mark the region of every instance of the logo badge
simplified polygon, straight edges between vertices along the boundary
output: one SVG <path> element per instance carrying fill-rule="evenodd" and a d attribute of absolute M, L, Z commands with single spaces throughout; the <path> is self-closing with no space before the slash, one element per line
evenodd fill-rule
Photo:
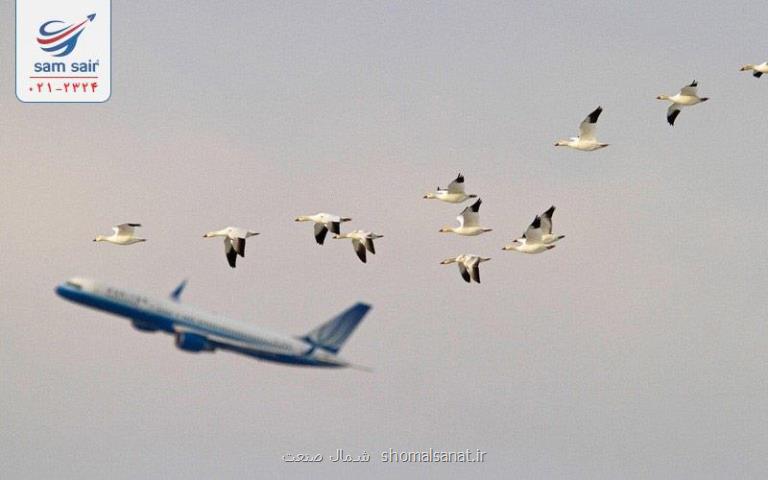
<path fill-rule="evenodd" d="M 66 103 L 107 101 L 111 94 L 111 0 L 16 0 L 16 95 L 23 102 L 61 102 Z"/>
<path fill-rule="evenodd" d="M 74 26 L 70 24 L 56 30 L 47 30 L 54 24 L 64 24 L 64 22 L 57 20 L 50 20 L 42 24 L 39 29 L 39 34 L 37 41 L 43 51 L 51 53 L 55 57 L 61 57 L 70 54 L 76 46 L 78 38 L 83 32 L 87 23 L 93 21 L 96 15 L 91 13 L 85 20 Z"/>

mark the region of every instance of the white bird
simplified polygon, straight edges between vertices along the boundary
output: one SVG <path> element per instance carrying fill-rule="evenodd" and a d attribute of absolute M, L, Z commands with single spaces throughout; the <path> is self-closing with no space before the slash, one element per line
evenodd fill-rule
<path fill-rule="evenodd" d="M 579 137 L 572 137 L 567 140 L 560 140 L 555 143 L 555 146 L 564 146 L 583 151 L 594 151 L 608 146 L 609 144 L 598 142 L 595 137 L 596 127 L 596 123 L 603 109 L 599 106 L 584 119 L 579 125 Z"/>
<path fill-rule="evenodd" d="M 257 235 L 260 233 L 236 227 L 227 227 L 217 231 L 212 231 L 205 234 L 202 238 L 220 237 L 224 237 L 225 253 L 229 264 L 231 268 L 235 268 L 237 256 L 245 257 L 245 250 L 246 238 Z"/>
<path fill-rule="evenodd" d="M 482 200 L 478 198 L 476 202 L 470 206 L 466 207 L 457 218 L 459 222 L 459 227 L 443 227 L 438 231 L 442 233 L 454 233 L 466 236 L 475 236 L 483 233 L 493 231 L 489 228 L 484 228 L 479 225 L 479 210 Z"/>
<path fill-rule="evenodd" d="M 440 263 L 445 265 L 446 264 L 457 263 L 462 277 L 465 281 L 469 283 L 473 280 L 477 283 L 481 283 L 480 280 L 479 265 L 483 262 L 488 261 L 492 258 L 478 256 L 473 254 L 463 254 L 456 257 L 447 258 Z"/>
<path fill-rule="evenodd" d="M 460 172 L 457 177 L 445 188 L 437 187 L 435 192 L 426 193 L 423 198 L 428 199 L 436 199 L 450 203 L 460 203 L 472 198 L 477 198 L 476 194 L 465 194 L 464 177 Z"/>
<path fill-rule="evenodd" d="M 372 254 L 376 254 L 373 241 L 384 236 L 377 234 L 361 230 L 355 230 L 348 233 L 340 234 L 336 234 L 332 237 L 335 239 L 351 239 L 353 248 L 360 260 L 364 263 L 366 263 L 366 250 Z"/>
<path fill-rule="evenodd" d="M 315 223 L 314 228 L 314 235 L 318 244 L 322 245 L 329 229 L 332 233 L 339 234 L 340 232 L 340 223 L 344 222 L 348 222 L 352 220 L 352 218 L 342 217 L 326 213 L 318 213 L 318 214 L 306 216 L 300 216 L 294 219 L 297 222 L 311 221 Z"/>
<path fill-rule="evenodd" d="M 118 245 L 130 245 L 132 244 L 147 241 L 143 238 L 139 238 L 134 236 L 135 227 L 141 227 L 141 224 L 135 223 L 125 223 L 113 227 L 114 233 L 110 236 L 97 235 L 93 241 L 98 242 L 104 241 Z"/>
<path fill-rule="evenodd" d="M 542 222 L 541 217 L 537 215 L 525 232 L 521 238 L 516 239 L 510 244 L 504 246 L 502 250 L 512 250 L 529 254 L 537 254 L 555 248 L 556 245 L 544 243 L 543 238 L 544 233 L 542 229 Z"/>
<path fill-rule="evenodd" d="M 556 207 L 553 205 L 543 213 L 542 213 L 540 217 L 540 221 L 542 233 L 542 243 L 546 244 L 550 244 L 555 242 L 565 237 L 564 235 L 552 235 L 552 217 Z"/>
<path fill-rule="evenodd" d="M 709 97 L 699 97 L 697 94 L 697 88 L 698 84 L 695 79 L 691 84 L 684 87 L 676 94 L 672 96 L 660 95 L 656 98 L 659 100 L 666 100 L 672 102 L 667 111 L 667 120 L 670 125 L 673 126 L 676 119 L 683 107 L 692 106 L 707 101 Z"/>
<path fill-rule="evenodd" d="M 768 73 L 768 62 L 763 62 L 762 64 L 756 65 L 751 64 L 747 64 L 741 67 L 740 71 L 749 71 L 749 70 L 753 71 L 753 77 L 760 78 L 764 73 Z"/>

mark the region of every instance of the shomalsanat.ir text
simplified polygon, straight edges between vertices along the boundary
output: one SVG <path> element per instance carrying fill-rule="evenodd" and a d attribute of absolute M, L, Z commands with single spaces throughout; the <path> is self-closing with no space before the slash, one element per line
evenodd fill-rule
<path fill-rule="evenodd" d="M 381 462 L 386 463 L 481 463 L 485 461 L 485 455 L 488 453 L 479 449 L 472 450 L 468 449 L 461 451 L 446 451 L 433 449 L 413 451 L 400 451 L 391 448 L 381 452 Z"/>

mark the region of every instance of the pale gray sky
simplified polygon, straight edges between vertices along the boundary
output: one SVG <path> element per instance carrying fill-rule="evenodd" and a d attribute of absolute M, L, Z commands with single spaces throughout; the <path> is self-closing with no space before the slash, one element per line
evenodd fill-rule
<path fill-rule="evenodd" d="M 0 476 L 4 478 L 312 478 L 764 478 L 768 474 L 767 301 L 765 152 L 768 82 L 737 71 L 742 64 L 763 62 L 767 5 L 717 2 L 534 2 L 292 2 L 162 2 L 113 2 L 113 99 L 102 105 L 33 105 L 18 103 L 13 92 L 13 2 L 3 0 L 0 141 Z M 149 294 L 166 295 L 183 278 L 190 278 L 185 302 L 287 333 L 302 334 L 359 299 L 375 306 L 342 352 L 375 372 L 296 369 L 223 353 L 194 356 L 176 350 L 171 337 L 134 332 L 127 321 L 65 302 L 53 294 L 54 285 L 73 275 L 89 276 Z M 473 239 L 438 234 L 463 208 L 420 199 L 426 191 L 453 178 L 464 171 L 468 189 L 483 196 L 482 222 L 495 231 Z M 358 261 L 347 241 L 316 246 L 309 225 L 293 223 L 293 216 L 328 210 L 355 218 L 351 226 L 384 233 L 367 266 Z M 556 204 L 555 228 L 567 238 L 549 253 L 532 257 L 499 250 L 549 204 Z M 378 462 L 379 451 L 388 449 L 482 449 L 488 452 L 485 464 L 392 466 Z M 556 138 L 576 134 L 578 123 L 599 104 L 605 108 L 598 131 L 610 148 L 590 154 L 553 148 Z M 232 224 L 260 231 L 235 271 L 226 266 L 220 241 L 201 239 L 203 232 Z M 367 465 L 292 465 L 281 462 L 283 453 L 333 453 L 337 447 L 375 455 Z M 657 94 L 672 94 L 695 78 L 710 102 L 683 112 L 672 129 Z M 125 248 L 91 242 L 92 237 L 123 221 L 141 221 L 148 243 Z M 439 266 L 441 258 L 469 252 L 490 256 L 480 285 L 464 284 L 454 266 Z"/>

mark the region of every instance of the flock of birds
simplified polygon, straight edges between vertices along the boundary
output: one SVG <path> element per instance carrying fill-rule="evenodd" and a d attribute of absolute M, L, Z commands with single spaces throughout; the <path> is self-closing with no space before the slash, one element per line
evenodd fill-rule
<path fill-rule="evenodd" d="M 318 213 L 313 215 L 303 215 L 295 218 L 295 222 L 312 222 L 314 237 L 317 244 L 323 245 L 329 231 L 333 233 L 333 239 L 349 239 L 357 256 L 363 263 L 367 263 L 367 253 L 376 254 L 374 241 L 384 235 L 362 230 L 354 230 L 341 234 L 341 224 L 353 219 L 327 213 Z M 464 175 L 460 174 L 445 188 L 438 187 L 435 191 L 424 195 L 424 199 L 435 199 L 454 204 L 477 198 L 473 204 L 465 208 L 457 218 L 458 226 L 441 228 L 439 232 L 456 234 L 464 236 L 476 236 L 493 230 L 481 226 L 479 212 L 482 200 L 474 194 L 465 194 Z M 552 234 L 552 216 L 556 208 L 552 205 L 548 210 L 536 216 L 523 235 L 502 248 L 529 254 L 541 253 L 555 247 L 554 243 L 565 236 Z M 257 232 L 232 226 L 219 230 L 211 231 L 203 235 L 203 238 L 223 237 L 226 258 L 230 267 L 235 268 L 238 256 L 245 257 L 246 239 L 260 234 Z M 457 263 L 462 277 L 467 282 L 480 282 L 479 264 L 491 259 L 473 254 L 462 254 L 443 260 L 441 264 Z M 130 245 L 147 241 L 136 236 L 136 228 L 141 227 L 140 223 L 125 223 L 113 227 L 113 234 L 109 236 L 97 235 L 93 242 L 106 242 L 118 245 Z"/>
<path fill-rule="evenodd" d="M 476 236 L 493 230 L 480 225 L 479 211 L 482 201 L 476 194 L 467 194 L 464 185 L 464 176 L 460 173 L 445 189 L 438 186 L 436 190 L 424 195 L 423 199 L 436 199 L 453 205 L 477 198 L 473 204 L 463 209 L 457 218 L 458 226 L 441 228 L 439 232 L 456 234 L 464 236 Z M 333 233 L 333 239 L 349 239 L 360 261 L 367 263 L 367 253 L 375 254 L 374 240 L 384 237 L 371 231 L 357 230 L 341 233 L 341 224 L 353 219 L 326 213 L 295 217 L 295 222 L 312 222 L 314 226 L 314 237 L 318 245 L 323 245 L 329 231 Z M 529 254 L 538 254 L 555 248 L 555 243 L 565 236 L 552 234 L 552 218 L 556 206 L 552 206 L 541 214 L 537 215 L 522 235 L 503 247 L 503 251 L 513 251 Z M 603 109 L 599 106 L 580 123 L 579 136 L 557 141 L 554 146 L 563 146 L 582 151 L 594 151 L 610 145 L 598 141 L 595 135 L 597 122 Z M 223 237 L 226 257 L 230 267 L 235 268 L 238 255 L 244 258 L 246 239 L 260 233 L 237 227 L 228 227 L 206 233 L 203 238 Z M 691 84 L 684 86 L 675 96 L 659 95 L 656 99 L 670 102 L 666 116 L 668 123 L 673 126 L 682 109 L 705 102 L 709 97 L 700 97 L 697 92 L 698 82 L 694 80 Z M 492 259 L 474 254 L 461 254 L 443 260 L 441 264 L 457 264 L 462 278 L 468 283 L 475 282 L 480 283 L 479 264 Z M 142 226 L 137 223 L 125 223 L 113 227 L 114 233 L 110 236 L 96 235 L 94 242 L 103 241 L 118 245 L 133 245 L 147 240 L 135 236 L 135 228 Z M 760 64 L 746 64 L 740 71 L 752 71 L 754 77 L 759 78 L 768 72 L 768 61 Z"/>

